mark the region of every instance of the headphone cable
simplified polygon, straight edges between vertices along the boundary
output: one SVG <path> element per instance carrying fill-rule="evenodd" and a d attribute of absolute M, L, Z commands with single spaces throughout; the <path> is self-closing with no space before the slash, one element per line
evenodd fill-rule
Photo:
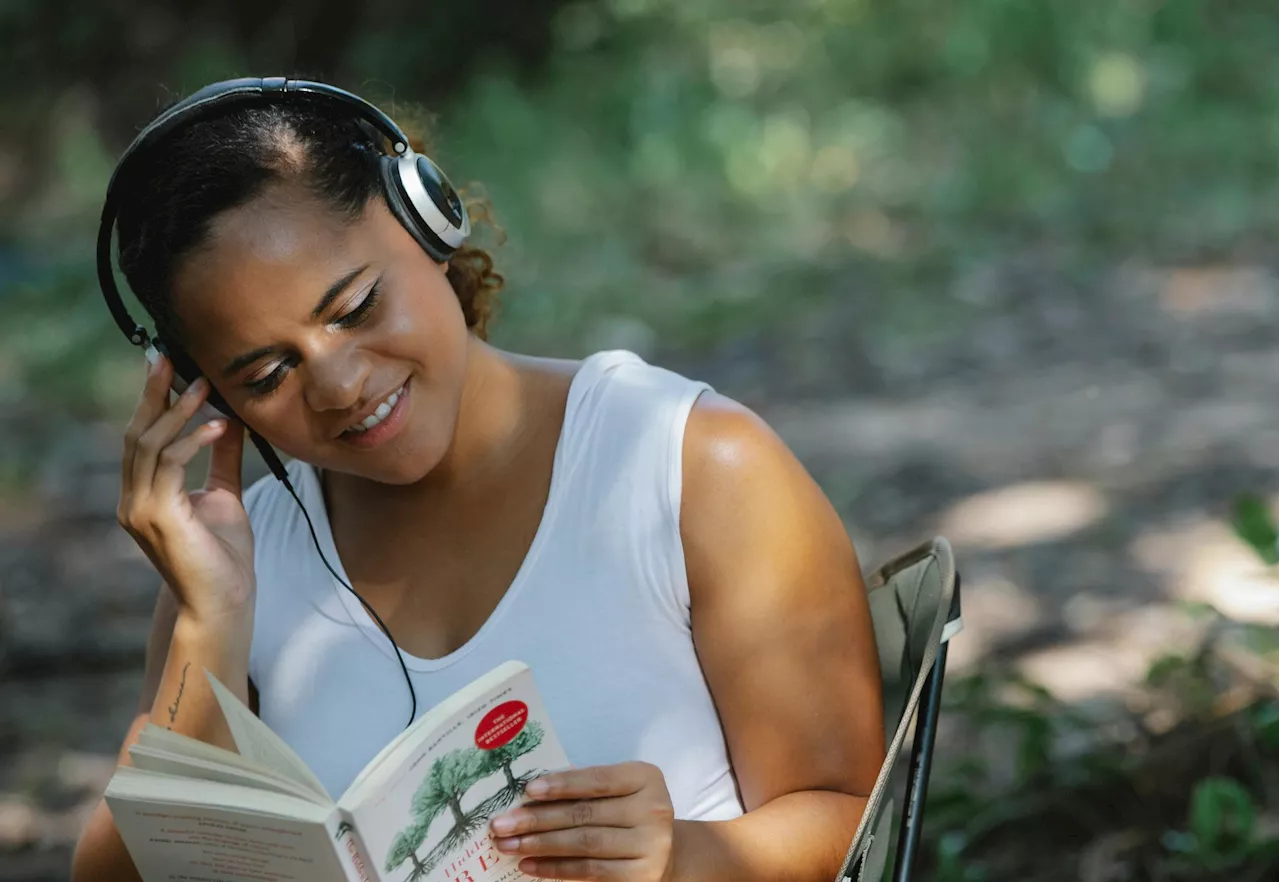
<path fill-rule="evenodd" d="M 341 577 L 327 559 L 319 542 L 317 533 L 308 511 L 290 482 L 286 477 L 281 477 L 282 482 L 301 510 L 308 526 L 313 543 L 322 561 L 333 577 L 359 601 L 372 617 L 390 641 L 405 678 L 411 697 L 411 712 L 406 728 L 415 721 L 417 705 L 416 693 L 401 651 L 390 631 L 374 609 L 346 580 Z"/>

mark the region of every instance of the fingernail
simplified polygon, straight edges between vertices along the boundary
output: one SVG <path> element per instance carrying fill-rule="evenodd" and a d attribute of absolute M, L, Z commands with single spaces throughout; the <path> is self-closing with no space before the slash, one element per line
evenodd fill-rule
<path fill-rule="evenodd" d="M 501 838 L 494 840 L 496 845 L 500 851 L 509 852 L 513 852 L 518 850 L 520 841 L 519 837 L 514 837 L 510 838 Z"/>
<path fill-rule="evenodd" d="M 148 344 L 144 351 L 144 356 L 150 368 L 153 368 L 160 363 L 161 355 L 153 344 Z"/>
<path fill-rule="evenodd" d="M 549 783 L 542 779 L 535 779 L 526 786 L 526 793 L 532 796 L 538 796 L 545 795 L 549 790 Z"/>
<path fill-rule="evenodd" d="M 492 819 L 491 825 L 494 831 L 498 833 L 507 833 L 514 832 L 517 825 L 515 819 L 509 815 L 501 815 Z"/>
<path fill-rule="evenodd" d="M 187 391 L 193 395 L 202 392 L 209 383 L 205 377 L 201 376 L 191 383 Z"/>

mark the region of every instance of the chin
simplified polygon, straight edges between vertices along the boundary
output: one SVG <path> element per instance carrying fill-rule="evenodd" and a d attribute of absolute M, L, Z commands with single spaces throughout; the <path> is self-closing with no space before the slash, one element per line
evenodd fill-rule
<path fill-rule="evenodd" d="M 438 432 L 420 433 L 410 444 L 390 444 L 385 451 L 358 452 L 344 458 L 345 470 L 369 480 L 388 485 L 406 486 L 416 483 L 426 478 L 443 460 L 448 449 L 450 438 Z"/>

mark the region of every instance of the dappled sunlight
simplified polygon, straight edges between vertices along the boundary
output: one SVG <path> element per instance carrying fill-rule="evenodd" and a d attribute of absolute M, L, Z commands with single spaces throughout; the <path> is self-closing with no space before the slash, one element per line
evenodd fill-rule
<path fill-rule="evenodd" d="M 1128 548 L 1130 557 L 1139 568 L 1162 579 L 1171 597 L 1210 604 L 1226 615 L 1240 620 L 1271 624 L 1280 621 L 1280 598 L 1275 571 L 1264 566 L 1253 552 L 1221 521 L 1199 516 L 1187 518 L 1177 524 L 1154 527 L 1140 533 Z"/>
<path fill-rule="evenodd" d="M 1047 689 L 1058 699 L 1069 702 L 1085 701 L 1103 696 L 1120 696 L 1131 690 L 1143 678 L 1152 657 L 1151 653 L 1119 641 L 1097 639 L 1050 647 L 1032 652 L 1019 659 L 1014 666 L 1019 673 Z"/>
<path fill-rule="evenodd" d="M 1186 651 L 1198 644 L 1207 626 L 1205 621 L 1189 615 L 1173 603 L 1152 603 L 1125 610 L 1112 610 L 1091 628 L 1087 637 L 1033 651 L 1018 659 L 1015 666 L 1024 675 L 1043 686 L 1061 700 L 1073 702 L 1128 695 L 1142 684 L 1153 662 L 1166 654 Z"/>
<path fill-rule="evenodd" d="M 1107 53 L 1096 59 L 1090 68 L 1088 78 L 1090 95 L 1098 112 L 1106 116 L 1121 117 L 1130 115 L 1140 108 L 1144 99 L 1146 87 L 1146 73 L 1140 61 L 1128 53 Z"/>
<path fill-rule="evenodd" d="M 1187 318 L 1203 315 L 1232 315 L 1262 317 L 1273 315 L 1275 311 L 1275 282 L 1269 271 L 1262 267 L 1224 265 L 1179 268 L 1171 270 L 1149 270 L 1150 280 L 1158 286 L 1160 307 L 1176 316 Z"/>
<path fill-rule="evenodd" d="M 951 506 L 942 516 L 938 529 L 957 547 L 989 549 L 1005 549 L 1061 539 L 1076 533 L 1098 522 L 1108 513 L 1109 505 L 1103 494 L 1093 486 L 1078 482 L 1045 481 L 1015 484 L 971 496 Z"/>

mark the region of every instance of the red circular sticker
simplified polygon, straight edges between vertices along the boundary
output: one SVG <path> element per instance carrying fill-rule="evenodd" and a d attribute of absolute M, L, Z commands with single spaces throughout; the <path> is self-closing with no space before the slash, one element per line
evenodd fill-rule
<path fill-rule="evenodd" d="M 528 717 L 528 707 L 524 702 L 512 700 L 501 704 L 493 708 L 483 717 L 476 730 L 475 739 L 477 746 L 482 749 L 491 750 L 504 746 L 516 737 L 526 724 Z"/>

